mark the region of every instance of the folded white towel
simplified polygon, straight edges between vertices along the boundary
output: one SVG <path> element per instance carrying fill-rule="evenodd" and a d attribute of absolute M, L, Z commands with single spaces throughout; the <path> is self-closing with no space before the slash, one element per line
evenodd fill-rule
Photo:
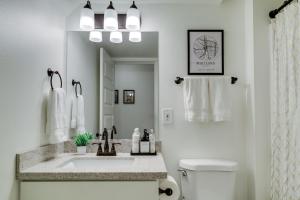
<path fill-rule="evenodd" d="M 73 99 L 72 97 L 71 108 L 71 122 L 70 127 L 74 129 L 76 128 L 77 124 L 77 99 L 75 96 Z"/>
<path fill-rule="evenodd" d="M 200 77 L 195 78 L 187 77 L 184 79 L 183 90 L 184 97 L 185 119 L 190 122 L 195 121 L 206 122 L 210 120 L 211 116 L 211 112 L 209 104 L 208 83 L 208 78 L 206 77 Z"/>
<path fill-rule="evenodd" d="M 84 106 L 84 100 L 82 95 L 78 95 L 77 102 L 77 115 L 76 119 L 77 123 L 77 133 L 81 133 L 85 132 L 85 123 Z"/>
<path fill-rule="evenodd" d="M 75 129 L 76 133 L 81 133 L 85 132 L 85 123 L 84 106 L 84 100 L 82 95 L 78 95 L 77 99 L 75 96 L 72 100 L 71 113 L 71 128 Z"/>
<path fill-rule="evenodd" d="M 62 142 L 66 140 L 66 130 L 67 126 L 66 121 L 66 100 L 65 91 L 61 88 L 55 88 L 54 91 L 50 90 L 48 97 L 47 106 L 47 117 L 46 132 L 48 136 L 50 145 L 51 144 L 53 144 Z"/>
<path fill-rule="evenodd" d="M 231 84 L 231 77 L 227 77 L 226 76 L 222 77 L 210 77 L 209 80 L 209 90 L 210 102 L 212 114 L 212 120 L 216 122 L 224 121 L 228 121 L 231 120 L 231 97 L 229 87 Z"/>

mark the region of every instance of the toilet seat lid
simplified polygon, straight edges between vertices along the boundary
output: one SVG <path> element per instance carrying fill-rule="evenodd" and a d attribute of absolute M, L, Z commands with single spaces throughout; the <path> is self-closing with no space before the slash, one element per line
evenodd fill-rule
<path fill-rule="evenodd" d="M 194 171 L 235 171 L 238 169 L 238 165 L 237 162 L 227 160 L 213 159 L 182 159 L 181 161 L 180 159 L 179 165 L 181 168 Z"/>

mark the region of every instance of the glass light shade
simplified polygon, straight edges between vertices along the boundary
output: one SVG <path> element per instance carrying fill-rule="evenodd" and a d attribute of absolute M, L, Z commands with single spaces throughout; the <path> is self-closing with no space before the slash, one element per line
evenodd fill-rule
<path fill-rule="evenodd" d="M 111 32 L 110 35 L 110 41 L 114 43 L 122 43 L 123 42 L 122 33 L 123 32 L 116 31 L 115 32 Z"/>
<path fill-rule="evenodd" d="M 130 32 L 129 35 L 129 41 L 134 42 L 141 42 L 141 32 Z"/>
<path fill-rule="evenodd" d="M 104 29 L 108 31 L 113 31 L 118 30 L 118 16 L 116 10 L 112 9 L 106 9 L 104 15 Z"/>
<path fill-rule="evenodd" d="M 80 29 L 85 31 L 89 31 L 93 30 L 95 26 L 94 19 L 94 13 L 92 9 L 87 8 L 83 8 L 81 11 L 80 24 Z"/>
<path fill-rule="evenodd" d="M 127 12 L 126 23 L 126 29 L 130 30 L 131 31 L 135 31 L 140 30 L 140 13 L 138 9 L 134 8 L 129 8 Z"/>
<path fill-rule="evenodd" d="M 91 31 L 89 35 L 89 40 L 93 42 L 99 42 L 97 43 L 102 42 L 102 32 L 98 31 Z"/>

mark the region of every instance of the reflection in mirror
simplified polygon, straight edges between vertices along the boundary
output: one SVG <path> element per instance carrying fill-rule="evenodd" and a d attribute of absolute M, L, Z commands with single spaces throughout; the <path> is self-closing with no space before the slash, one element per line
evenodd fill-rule
<path fill-rule="evenodd" d="M 118 44 L 110 42 L 109 33 L 105 32 L 102 34 L 103 40 L 99 43 L 89 41 L 89 32 L 68 32 L 67 37 L 67 85 L 69 101 L 76 97 L 75 93 L 75 89 L 72 85 L 72 80 L 80 81 L 82 88 L 82 94 L 84 99 L 85 111 L 85 130 L 94 133 L 102 133 L 105 127 L 110 134 L 116 132 L 116 134 L 110 135 L 109 138 L 124 139 L 130 139 L 134 128 L 140 128 L 140 133 L 145 129 L 154 129 L 156 134 L 158 129 L 158 44 L 158 32 L 142 32 L 142 42 L 129 42 L 129 33 L 123 31 L 123 43 Z M 77 133 L 77 129 L 73 129 L 73 134 Z M 117 131 L 112 131 L 114 125 Z"/>

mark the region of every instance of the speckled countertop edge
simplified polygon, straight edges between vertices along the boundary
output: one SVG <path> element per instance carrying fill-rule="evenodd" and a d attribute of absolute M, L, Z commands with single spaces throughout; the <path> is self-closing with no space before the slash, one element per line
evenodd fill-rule
<path fill-rule="evenodd" d="M 135 159 L 134 164 L 130 168 L 110 169 L 91 169 L 87 170 L 71 169 L 62 169 L 58 167 L 62 164 L 72 159 L 90 158 L 94 159 L 94 158 L 98 159 L 100 157 L 96 157 L 94 153 L 90 153 L 82 155 L 71 153 L 58 154 L 55 158 L 45 161 L 41 162 L 33 166 L 23 170 L 17 171 L 17 179 L 23 181 L 141 181 L 162 179 L 167 178 L 167 172 L 163 157 L 161 153 L 156 156 L 133 156 Z M 117 157 L 132 157 L 127 153 L 119 153 Z M 99 159 L 109 159 L 113 157 L 103 157 Z"/>

